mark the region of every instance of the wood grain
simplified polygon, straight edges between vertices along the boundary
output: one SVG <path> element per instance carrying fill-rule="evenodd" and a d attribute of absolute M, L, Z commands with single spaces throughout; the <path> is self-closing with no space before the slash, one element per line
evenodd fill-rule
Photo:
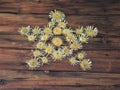
<path fill-rule="evenodd" d="M 120 21 L 120 0 L 0 0 L 0 90 L 120 90 Z M 92 69 L 86 72 L 82 71 L 78 65 L 74 66 L 71 66 L 66 57 L 60 62 L 51 62 L 47 65 L 41 66 L 38 70 L 34 71 L 29 70 L 25 62 L 26 60 L 30 59 L 32 55 L 31 51 L 34 47 L 35 44 L 28 42 L 26 37 L 19 35 L 18 31 L 21 26 L 27 26 L 27 25 L 44 27 L 48 22 L 49 18 L 48 15 L 50 11 L 55 9 L 63 11 L 66 15 L 66 19 L 68 22 L 68 26 L 75 28 L 79 26 L 93 25 L 99 28 L 99 32 L 97 37 L 90 40 L 88 44 L 85 44 L 83 50 L 87 51 L 87 58 L 90 58 L 93 63 Z"/>
<path fill-rule="evenodd" d="M 120 51 L 114 50 L 115 51 L 111 50 L 113 51 L 87 51 L 88 57 L 89 58 L 93 61 L 93 68 L 89 71 L 92 72 L 120 72 L 120 66 L 119 68 L 120 61 L 120 57 L 119 55 Z M 15 70 L 28 70 L 28 66 L 27 68 L 26 65 L 25 61 L 29 59 L 32 54 L 30 51 L 31 50 L 18 50 L 4 49 L 0 49 L 1 53 L 0 51 L 0 57 L 1 55 L 0 60 L 1 60 L 0 65 L 0 69 Z M 50 64 L 42 66 L 43 67 L 38 68 L 38 70 L 49 70 L 58 71 L 56 70 L 61 71 L 81 71 L 80 67 L 78 66 L 80 65 L 73 66 L 72 67 L 68 61 L 68 59 L 66 59 L 66 58 L 61 61 L 55 62 L 51 62 Z"/>
<path fill-rule="evenodd" d="M 3 87 L 7 88 L 11 88 L 11 86 L 15 88 L 20 88 L 20 86 L 22 86 L 27 85 L 24 87 L 31 87 L 32 85 L 32 89 L 34 87 L 41 87 L 41 85 L 54 85 L 52 86 L 59 85 L 78 85 L 76 86 L 82 85 L 86 85 L 105 86 L 113 85 L 114 86 L 119 85 L 120 81 L 119 82 L 120 76 L 119 74 L 116 74 L 112 75 L 114 74 L 100 73 L 90 73 L 82 72 L 84 73 L 80 72 L 74 72 L 74 75 L 73 72 L 49 72 L 49 74 L 44 72 L 38 71 L 32 71 L 34 72 L 28 71 L 11 71 L 1 70 L 0 73 L 3 73 L 0 76 L 1 77 L 4 79 L 0 80 L 4 82 L 3 85 L 4 85 Z M 6 74 L 8 75 L 10 76 L 6 76 Z"/>

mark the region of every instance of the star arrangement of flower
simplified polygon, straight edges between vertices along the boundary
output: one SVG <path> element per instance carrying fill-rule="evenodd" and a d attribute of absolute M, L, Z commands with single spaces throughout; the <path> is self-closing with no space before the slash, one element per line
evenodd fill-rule
<path fill-rule="evenodd" d="M 93 26 L 79 27 L 75 29 L 73 29 L 67 26 L 68 23 L 67 22 L 65 19 L 65 15 L 63 12 L 55 10 L 54 10 L 50 12 L 49 15 L 50 20 L 46 26 L 41 28 L 37 26 L 35 27 L 25 26 L 27 27 L 21 27 L 19 31 L 20 33 L 21 34 L 26 36 L 28 40 L 28 41 L 36 43 L 35 50 L 32 50 L 33 55 L 31 59 L 27 60 L 26 62 L 30 69 L 34 70 L 43 65 L 46 64 L 50 63 L 52 61 L 62 60 L 63 58 L 67 58 L 69 61 L 71 65 L 75 65 L 79 64 L 82 70 L 87 70 L 91 68 L 92 64 L 92 62 L 88 59 L 86 59 L 86 53 L 82 50 L 83 46 L 83 43 L 88 43 L 88 40 L 96 36 L 98 32 L 98 30 L 97 28 Z"/>

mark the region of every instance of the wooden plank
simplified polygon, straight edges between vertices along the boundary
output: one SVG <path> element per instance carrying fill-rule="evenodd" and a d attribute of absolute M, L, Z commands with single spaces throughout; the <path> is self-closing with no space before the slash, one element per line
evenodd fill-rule
<path fill-rule="evenodd" d="M 46 86 L 48 85 L 44 86 L 43 85 L 41 86 L 42 85 L 36 86 L 37 85 L 31 86 L 33 85 L 29 86 L 24 86 L 26 85 L 22 86 L 16 86 L 16 88 L 14 87 L 6 87 L 2 86 L 1 89 L 2 90 L 119 90 L 120 87 L 118 86 L 92 86 L 88 85 L 87 87 L 87 85 L 83 86 L 79 85 L 81 86 L 61 86 L 63 85 L 59 86 L 54 86 L 50 85 Z"/>
<path fill-rule="evenodd" d="M 119 9 L 119 4 L 120 6 L 119 0 L 113 1 L 115 0 L 103 1 L 105 0 L 100 1 L 92 0 L 94 1 L 78 0 L 74 0 L 76 1 L 70 0 L 54 0 L 56 1 L 52 0 L 44 0 L 46 1 L 40 0 L 9 0 L 11 1 L 7 0 L 0 0 L 0 12 L 4 13 L 8 12 L 6 13 L 28 13 L 41 14 L 45 14 L 49 12 L 54 9 L 62 10 L 63 11 L 67 13 L 67 14 L 82 15 L 111 15 L 112 14 L 117 15 L 115 14 L 119 15 L 120 14 Z M 65 8 L 67 9 L 64 9 Z"/>
<path fill-rule="evenodd" d="M 83 47 L 83 49 L 92 50 L 106 50 L 110 49 L 108 50 L 116 49 L 120 49 L 120 41 L 119 43 L 120 39 L 119 37 L 104 37 L 104 36 L 100 38 L 96 38 L 90 39 L 88 44 L 84 44 Z M 21 35 L 0 35 L 0 47 L 3 48 L 3 47 L 6 48 L 11 48 L 26 49 L 33 49 L 35 45 L 35 43 L 32 43 L 27 41 L 27 37 L 25 37 Z"/>
<path fill-rule="evenodd" d="M 105 16 L 79 16 L 73 15 L 71 16 L 72 15 L 68 16 L 67 15 L 66 20 L 67 20 L 69 24 L 67 25 L 73 28 L 77 28 L 79 26 L 93 25 L 97 27 L 98 27 L 99 31 L 99 36 L 104 36 L 102 35 L 109 36 L 120 36 L 119 27 L 120 29 L 119 18 L 118 20 L 116 19 L 120 17 L 119 16 L 109 17 L 106 18 Z M 36 26 L 45 27 L 43 26 L 47 25 L 48 21 L 48 15 L 32 15 L 28 14 L 30 15 L 25 14 L 27 15 L 23 15 L 7 14 L 0 14 L 0 34 L 18 34 L 18 29 L 23 26 L 31 25 L 32 26 Z"/>
<path fill-rule="evenodd" d="M 120 74 L 116 74 L 102 73 L 95 73 L 79 72 L 51 72 L 47 73 L 39 71 L 12 71 L 4 70 L 0 70 L 1 86 L 3 86 L 3 88 L 11 88 L 11 86 L 15 88 L 21 88 L 22 85 L 23 89 L 25 87 L 30 88 L 30 87 L 34 88 L 34 87 L 38 88 L 39 87 L 48 85 L 57 86 L 63 85 L 64 86 L 72 85 L 73 86 L 83 86 L 87 85 L 92 86 L 90 85 L 95 86 L 101 86 L 105 87 L 110 86 L 119 86 L 120 82 Z M 85 89 L 86 90 L 85 87 L 83 90 Z M 94 89 L 96 90 L 98 88 Z"/>
<path fill-rule="evenodd" d="M 90 58 L 92 60 L 93 64 L 93 66 L 91 70 L 89 71 L 92 72 L 120 72 L 120 68 L 119 63 L 120 65 L 120 59 L 119 61 L 120 57 L 120 51 L 118 50 L 119 51 L 115 50 L 111 50 L 113 51 L 87 51 L 87 58 Z M 5 49 L 0 49 L 0 69 L 13 70 L 28 70 L 28 66 L 27 68 L 25 61 L 31 58 L 32 52 L 31 54 L 30 50 L 21 50 Z M 41 66 L 41 67 L 37 69 L 40 70 L 53 70 L 58 71 L 56 70 L 63 71 L 82 71 L 79 66 L 80 65 L 71 66 L 70 63 L 69 63 L 67 58 L 66 58 L 61 61 L 51 62 L 49 64 Z"/>

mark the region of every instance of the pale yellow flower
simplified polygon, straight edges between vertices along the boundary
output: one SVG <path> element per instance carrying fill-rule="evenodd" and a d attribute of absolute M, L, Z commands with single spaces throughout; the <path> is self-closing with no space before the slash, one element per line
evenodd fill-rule
<path fill-rule="evenodd" d="M 82 51 L 78 53 L 77 56 L 78 59 L 83 59 L 86 55 L 86 53 Z"/>
<path fill-rule="evenodd" d="M 38 42 L 36 46 L 38 49 L 44 49 L 45 47 L 45 43 L 43 42 Z"/>
<path fill-rule="evenodd" d="M 67 24 L 64 20 L 63 22 L 59 22 L 58 25 L 59 27 L 64 28 L 65 28 Z"/>
<path fill-rule="evenodd" d="M 25 62 L 28 64 L 29 68 L 33 70 L 34 69 L 35 69 L 40 66 L 40 62 L 38 60 L 34 59 L 31 59 Z"/>
<path fill-rule="evenodd" d="M 56 35 L 60 35 L 62 32 L 61 28 L 60 27 L 56 27 L 53 29 L 53 33 Z"/>
<path fill-rule="evenodd" d="M 55 51 L 57 50 L 55 50 L 52 54 L 54 60 L 58 60 L 62 59 L 63 55 L 62 51 L 60 50 Z"/>
<path fill-rule="evenodd" d="M 49 28 L 50 27 L 54 27 L 55 23 L 56 22 L 52 22 L 52 21 L 48 23 Z"/>
<path fill-rule="evenodd" d="M 35 27 L 32 29 L 32 33 L 35 34 L 40 34 L 40 28 L 39 27 Z"/>
<path fill-rule="evenodd" d="M 83 35 L 82 35 L 78 37 L 80 38 L 79 39 L 81 43 L 87 43 L 87 42 L 89 38 L 87 36 Z"/>
<path fill-rule="evenodd" d="M 30 31 L 30 26 L 26 26 L 28 27 L 24 27 L 20 28 L 20 31 L 19 32 L 23 35 L 27 35 Z"/>
<path fill-rule="evenodd" d="M 68 28 L 62 30 L 64 31 L 62 33 L 65 35 L 71 34 L 72 30 L 71 32 L 71 29 L 66 29 Z"/>
<path fill-rule="evenodd" d="M 49 37 L 49 35 L 45 34 L 46 35 L 41 35 L 40 38 L 42 41 L 47 41 Z"/>
<path fill-rule="evenodd" d="M 77 50 L 82 48 L 82 45 L 76 41 L 74 42 L 70 45 L 71 50 L 72 49 L 73 50 Z"/>
<path fill-rule="evenodd" d="M 72 64 L 70 65 L 74 65 L 78 62 L 77 61 L 75 57 L 71 57 L 69 60 L 69 62 Z"/>
<path fill-rule="evenodd" d="M 42 57 L 41 60 L 42 64 L 47 64 L 48 62 L 48 58 L 46 57 Z"/>
<path fill-rule="evenodd" d="M 54 10 L 55 11 L 51 11 L 49 15 L 49 17 L 50 17 L 52 21 L 59 22 L 63 21 L 65 17 L 64 13 L 60 11 Z"/>
<path fill-rule="evenodd" d="M 63 53 L 66 55 L 68 55 L 72 54 L 72 50 L 66 46 L 64 46 L 63 49 Z"/>
<path fill-rule="evenodd" d="M 58 47 L 62 45 L 63 43 L 61 39 L 62 38 L 56 37 L 55 36 L 52 40 L 52 42 L 55 46 L 59 46 Z"/>
<path fill-rule="evenodd" d="M 81 28 L 77 28 L 75 31 L 76 34 L 81 35 L 82 34 L 84 30 L 82 26 Z"/>
<path fill-rule="evenodd" d="M 48 27 L 45 27 L 43 31 L 45 35 L 46 34 L 48 35 L 51 34 L 52 34 L 52 29 Z"/>
<path fill-rule="evenodd" d="M 99 30 L 95 27 L 91 26 L 87 26 L 85 29 L 85 32 L 88 36 L 93 37 L 97 35 L 98 31 Z"/>
<path fill-rule="evenodd" d="M 90 69 L 92 65 L 92 63 L 89 59 L 85 59 L 80 62 L 80 67 L 83 68 L 81 69 L 85 71 L 86 70 Z"/>
<path fill-rule="evenodd" d="M 32 41 L 31 42 L 35 41 L 36 37 L 35 35 L 28 35 L 28 41 Z"/>
<path fill-rule="evenodd" d="M 50 43 L 47 47 L 46 45 L 45 51 L 46 53 L 51 54 L 53 52 L 54 48 Z"/>
<path fill-rule="evenodd" d="M 33 56 L 36 57 L 40 56 L 41 54 L 40 50 L 34 50 L 33 52 Z"/>
<path fill-rule="evenodd" d="M 72 42 L 76 40 L 75 36 L 73 35 L 75 34 L 69 34 L 66 36 L 66 40 L 69 42 Z"/>

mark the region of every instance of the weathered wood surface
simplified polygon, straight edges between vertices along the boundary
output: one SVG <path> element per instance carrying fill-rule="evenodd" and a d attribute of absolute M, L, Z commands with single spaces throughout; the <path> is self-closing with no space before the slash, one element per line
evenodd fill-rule
<path fill-rule="evenodd" d="M 120 0 L 0 0 L 0 90 L 31 90 L 35 89 L 40 90 L 120 90 Z M 94 25 L 99 28 L 99 33 L 97 37 L 89 41 L 89 43 L 84 45 L 84 50 L 88 53 L 87 57 L 93 61 L 93 65 L 92 69 L 87 72 L 82 71 L 79 66 L 71 66 L 66 58 L 59 62 L 52 62 L 49 64 L 39 68 L 37 71 L 30 71 L 26 65 L 25 61 L 31 57 L 31 49 L 33 49 L 34 44 L 27 41 L 27 39 L 23 36 L 19 35 L 18 31 L 19 27 L 28 25 L 35 26 L 40 26 L 42 27 L 46 25 L 48 21 L 48 13 L 54 9 L 60 10 L 66 13 L 66 19 L 71 27 L 74 28 L 83 25 L 83 26 L 90 25 Z"/>

